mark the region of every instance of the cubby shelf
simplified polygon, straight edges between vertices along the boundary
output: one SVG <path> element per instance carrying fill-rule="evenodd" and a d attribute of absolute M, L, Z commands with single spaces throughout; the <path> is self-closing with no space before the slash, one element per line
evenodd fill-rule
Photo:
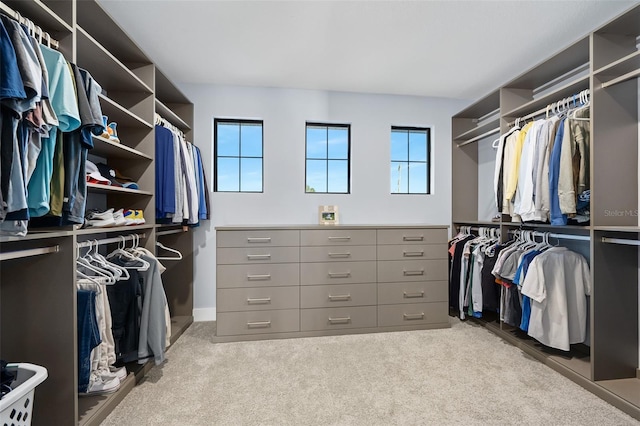
<path fill-rule="evenodd" d="M 120 61 L 108 51 L 87 32 L 77 25 L 76 29 L 77 39 L 78 65 L 90 71 L 92 75 L 105 90 L 141 92 L 152 94 L 153 90 Z"/>
<path fill-rule="evenodd" d="M 528 102 L 503 114 L 504 117 L 511 117 L 515 118 L 529 114 L 546 106 L 560 100 L 560 99 L 574 95 L 589 87 L 589 75 L 587 75 L 566 83 L 542 96 Z"/>
<path fill-rule="evenodd" d="M 109 185 L 104 185 L 91 183 L 87 183 L 87 188 L 89 192 L 110 194 L 108 193 L 121 194 L 140 195 L 149 196 L 153 196 L 153 192 L 143 190 L 139 190 L 113 186 Z"/>
<path fill-rule="evenodd" d="M 21 0 L 3 0 L 0 4 L 4 3 L 14 10 L 19 12 L 25 17 L 31 20 L 45 30 L 54 33 L 66 33 L 71 34 L 73 31 L 73 27 L 40 0 L 33 0 L 29 1 Z"/>
<path fill-rule="evenodd" d="M 152 124 L 140 117 L 110 98 L 102 94 L 98 94 L 101 101 L 101 107 L 104 115 L 108 116 L 110 122 L 113 121 L 118 123 L 118 125 L 133 127 L 138 127 L 143 126 L 147 128 L 152 128 Z"/>
<path fill-rule="evenodd" d="M 181 118 L 167 106 L 163 103 L 157 99 L 155 101 L 156 112 L 172 124 L 181 130 L 186 131 L 191 130 L 191 127 Z"/>
<path fill-rule="evenodd" d="M 91 154 L 107 158 L 118 158 L 136 160 L 147 160 L 152 161 L 153 157 L 149 155 L 120 143 L 115 142 L 100 136 L 96 136 L 92 136 L 94 143 L 94 148 L 88 152 Z"/>
<path fill-rule="evenodd" d="M 492 120 L 484 122 L 476 127 L 454 137 L 454 141 L 459 142 L 466 142 L 473 139 L 478 138 L 484 135 L 488 136 L 494 133 L 499 133 L 499 117 Z"/>

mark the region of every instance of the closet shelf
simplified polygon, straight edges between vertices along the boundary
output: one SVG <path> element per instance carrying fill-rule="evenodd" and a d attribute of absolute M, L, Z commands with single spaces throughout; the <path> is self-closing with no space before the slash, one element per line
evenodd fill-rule
<path fill-rule="evenodd" d="M 595 226 L 594 225 L 593 230 L 598 231 L 622 232 L 620 233 L 628 232 L 635 232 L 640 233 L 640 227 L 636 226 Z"/>
<path fill-rule="evenodd" d="M 189 316 L 172 316 L 171 319 L 171 332 L 170 345 L 169 347 L 173 345 L 177 340 L 188 328 L 193 322 L 193 317 Z"/>
<path fill-rule="evenodd" d="M 540 224 L 524 222 L 502 222 L 502 225 L 515 228 L 519 228 L 521 227 L 529 229 L 533 229 L 544 230 L 541 232 L 550 232 L 563 233 L 563 231 L 571 231 L 572 234 L 576 231 L 583 232 L 584 234 L 588 234 L 590 230 L 590 226 L 585 226 L 569 225 L 559 226 L 548 224 Z"/>
<path fill-rule="evenodd" d="M 546 106 L 563 98 L 574 95 L 588 88 L 589 84 L 589 76 L 588 75 L 579 78 L 560 87 L 536 99 L 530 101 L 502 115 L 505 117 L 516 118 L 528 114 Z"/>
<path fill-rule="evenodd" d="M 25 241 L 31 241 L 64 237 L 71 236 L 74 231 L 70 229 L 66 230 L 60 230 L 60 228 L 55 228 L 55 230 L 49 231 L 34 230 L 30 229 L 29 230 L 27 235 L 23 237 L 11 236 L 0 236 L 0 243 L 16 242 Z"/>
<path fill-rule="evenodd" d="M 131 189 L 119 187 L 91 183 L 87 183 L 87 188 L 89 192 L 97 193 L 114 194 L 124 194 L 139 195 L 152 196 L 153 194 L 152 192 L 148 191 Z"/>
<path fill-rule="evenodd" d="M 141 225 L 136 225 L 105 228 L 96 227 L 92 227 L 83 229 L 76 230 L 74 234 L 78 235 L 106 234 L 111 233 L 136 233 L 137 231 L 154 228 L 154 224 L 143 224 Z"/>
<path fill-rule="evenodd" d="M 628 402 L 634 405 L 636 407 L 630 407 L 631 409 L 640 406 L 640 379 L 636 378 L 629 378 L 627 379 L 620 379 L 597 381 L 596 383 L 608 391 Z"/>
<path fill-rule="evenodd" d="M 640 49 L 620 59 L 598 69 L 593 74 L 599 77 L 604 76 L 615 77 L 623 75 L 640 68 Z"/>
<path fill-rule="evenodd" d="M 141 125 L 147 128 L 153 128 L 152 124 L 130 111 L 118 103 L 103 94 L 99 94 L 98 97 L 100 98 L 102 111 L 104 115 L 108 116 L 109 122 L 117 122 L 119 126 L 130 127 L 141 127 Z"/>
<path fill-rule="evenodd" d="M 82 28 L 77 25 L 77 49 L 78 65 L 83 68 L 88 70 L 99 84 L 107 91 L 121 91 L 140 92 L 152 94 L 153 90 L 127 67 L 108 51 Z"/>
<path fill-rule="evenodd" d="M 455 221 L 454 219 L 453 223 L 456 225 L 467 226 L 471 225 L 480 226 L 487 226 L 496 227 L 500 226 L 500 222 L 486 221 Z"/>
<path fill-rule="evenodd" d="M 459 135 L 454 137 L 454 141 L 459 142 L 467 142 L 472 139 L 477 138 L 485 134 L 488 136 L 494 133 L 499 133 L 499 117 L 484 123 Z M 493 131 L 497 128 L 497 131 Z"/>
<path fill-rule="evenodd" d="M 93 138 L 94 144 L 94 148 L 89 151 L 89 154 L 109 158 L 116 158 L 137 160 L 144 159 L 152 161 L 152 157 L 142 152 L 129 147 L 121 143 L 117 143 L 103 137 L 94 135 Z"/>
<path fill-rule="evenodd" d="M 121 382 L 120 388 L 115 393 L 98 396 L 94 396 L 78 397 L 78 423 L 80 426 L 91 425 L 99 425 L 135 386 L 136 382 L 134 374 L 128 374 L 127 378 Z"/>
<path fill-rule="evenodd" d="M 155 100 L 156 112 L 172 124 L 177 127 L 184 132 L 191 130 L 190 126 L 167 106 L 159 100 L 157 99 Z"/>
<path fill-rule="evenodd" d="M 25 1 L 23 0 L 3 0 L 0 4 L 0 9 L 2 9 L 3 3 L 12 9 L 18 12 L 26 18 L 32 21 L 37 25 L 41 27 L 48 32 L 73 33 L 73 28 L 69 24 L 40 0 Z"/>

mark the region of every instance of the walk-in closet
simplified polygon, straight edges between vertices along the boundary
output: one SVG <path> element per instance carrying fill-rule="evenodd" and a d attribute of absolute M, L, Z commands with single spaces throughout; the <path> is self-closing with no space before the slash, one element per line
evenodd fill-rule
<path fill-rule="evenodd" d="M 494 312 L 482 312 L 481 318 L 474 319 L 503 338 L 636 418 L 640 417 L 638 282 L 638 99 L 640 7 L 635 7 L 482 98 L 452 118 L 452 196 L 452 223 L 454 229 L 477 234 L 483 229 L 496 229 L 504 242 L 521 232 L 535 232 L 539 241 L 545 237 L 555 246 L 565 247 L 584 256 L 590 266 L 590 288 L 586 339 L 580 344 L 572 344 L 569 351 L 559 351 L 542 344 L 503 320 Z M 496 196 L 497 162 L 501 161 L 500 137 L 517 125 L 521 126 L 581 108 L 590 108 L 589 144 L 582 154 L 589 181 L 586 189 L 590 190 L 590 220 L 583 222 L 568 220 L 564 225 L 550 225 L 548 221 L 515 219 Z"/>

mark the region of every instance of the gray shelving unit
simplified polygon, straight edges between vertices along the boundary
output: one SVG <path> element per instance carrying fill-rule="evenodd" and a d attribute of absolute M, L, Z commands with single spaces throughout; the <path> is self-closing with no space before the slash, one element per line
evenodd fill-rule
<path fill-rule="evenodd" d="M 75 266 L 78 243 L 130 234 L 145 235 L 140 244 L 152 251 L 156 250 L 156 241 L 160 240 L 167 246 L 181 251 L 183 259 L 179 261 L 163 261 L 168 270 L 162 275 L 172 320 L 172 345 L 193 321 L 193 263 L 192 232 L 177 226 L 155 225 L 155 151 L 154 114 L 159 103 L 164 106 L 166 115 L 175 116 L 178 127 L 187 130 L 188 137 L 192 138 L 193 105 L 168 79 L 157 71 L 155 64 L 94 0 L 1 0 L 0 5 L 17 12 L 29 19 L 61 43 L 59 49 L 68 60 L 89 71 L 105 91 L 100 97 L 102 112 L 117 124 L 120 144 L 98 136 L 93 138 L 94 149 L 88 152 L 91 160 L 107 163 L 136 180 L 140 188 L 136 190 L 89 184 L 87 191 L 87 207 L 143 209 L 146 225 L 90 229 L 61 228 L 30 230 L 26 237 L 0 237 L 0 359 L 33 363 L 47 367 L 49 378 L 36 388 L 32 425 L 97 425 L 110 413 L 152 366 L 150 362 L 140 366 L 128 366 L 129 374 L 117 392 L 103 396 L 77 397 L 77 336 Z"/>
<path fill-rule="evenodd" d="M 481 99 L 452 118 L 453 197 L 452 218 L 455 229 L 465 225 L 499 227 L 505 240 L 509 230 L 520 228 L 586 237 L 587 241 L 575 242 L 590 261 L 592 284 L 588 346 L 580 345 L 567 354 L 554 353 L 531 339 L 522 339 L 508 326 L 497 321 L 481 321 L 487 328 L 572 380 L 636 418 L 640 419 L 639 329 L 638 298 L 640 228 L 638 221 L 639 166 L 638 161 L 638 77 L 640 73 L 640 6 L 637 5 Z M 499 222 L 492 222 L 481 214 L 483 204 L 493 193 L 493 173 L 489 178 L 482 171 L 483 164 L 481 154 L 487 143 L 496 137 L 473 139 L 473 125 L 479 126 L 483 117 L 498 108 L 500 132 L 506 132 L 514 119 L 535 113 L 551 103 L 578 93 L 589 88 L 591 95 L 591 221 L 589 226 L 554 226 L 542 224 L 514 223 L 509 215 L 501 215 Z"/>

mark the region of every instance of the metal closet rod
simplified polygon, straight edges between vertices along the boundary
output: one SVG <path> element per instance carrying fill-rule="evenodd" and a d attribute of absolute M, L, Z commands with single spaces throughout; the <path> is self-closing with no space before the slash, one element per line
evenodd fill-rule
<path fill-rule="evenodd" d="M 525 230 L 521 230 L 527 232 L 534 232 L 534 235 L 541 236 L 547 235 L 549 237 L 559 239 L 573 240 L 586 241 L 590 241 L 590 236 L 586 236 L 569 234 L 565 234 L 549 233 L 541 231 Z M 510 230 L 509 233 L 512 234 L 518 230 Z"/>
<path fill-rule="evenodd" d="M 142 234 L 130 234 L 118 237 L 115 237 L 97 240 L 90 240 L 79 242 L 76 247 L 80 248 L 89 247 L 95 245 L 97 241 L 98 244 L 105 244 L 121 242 L 126 241 L 130 241 L 136 239 L 142 239 L 146 238 L 146 234 L 144 233 Z"/>
<path fill-rule="evenodd" d="M 55 253 L 59 252 L 59 245 L 30 249 L 12 251 L 8 252 L 0 253 L 0 261 L 10 260 L 13 259 L 30 257 L 44 254 Z"/>
<path fill-rule="evenodd" d="M 621 239 L 615 238 L 602 237 L 601 241 L 604 243 L 621 244 L 625 245 L 640 246 L 640 241 L 636 240 Z"/>
<path fill-rule="evenodd" d="M 43 34 L 46 38 L 47 42 L 53 47 L 57 49 L 59 48 L 60 42 L 50 37 L 49 33 L 42 30 L 42 28 L 37 25 L 32 21 L 25 17 L 2 2 L 0 2 L 0 11 L 1 11 L 15 20 L 19 23 L 28 26 L 32 25 L 35 27 L 34 30 L 36 29 Z"/>

